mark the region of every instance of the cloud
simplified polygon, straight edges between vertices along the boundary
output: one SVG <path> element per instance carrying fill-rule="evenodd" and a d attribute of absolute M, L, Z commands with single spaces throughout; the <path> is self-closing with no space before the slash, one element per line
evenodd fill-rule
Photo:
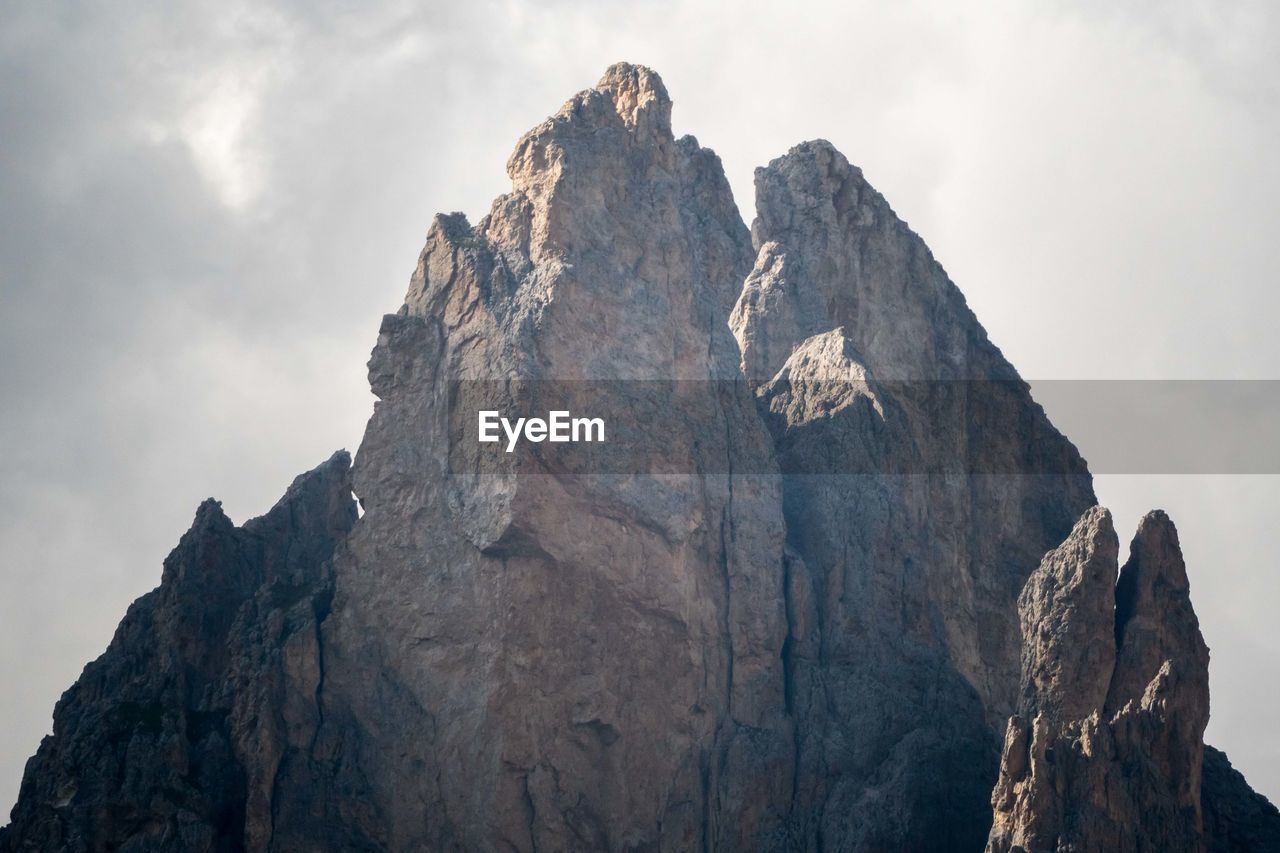
<path fill-rule="evenodd" d="M 504 163 L 516 139 L 619 58 L 649 63 L 662 73 L 675 100 L 675 125 L 721 153 L 743 212 L 750 219 L 752 170 L 804 138 L 831 138 L 925 236 L 1011 359 L 1030 377 L 1273 377 L 1279 172 L 1276 19 L 1270 4 L 1051 5 L 910 3 L 478 2 L 121 2 L 107 6 L 53 1 L 0 7 L 0 366 L 0 677 L 9 688 L 0 696 L 0 802 L 14 799 L 23 761 L 35 749 L 57 696 L 104 646 L 129 601 L 158 582 L 161 561 L 204 496 L 218 495 L 238 521 L 267 509 L 295 473 L 358 441 L 371 404 L 363 369 L 381 314 L 396 309 L 433 213 L 461 209 L 476 218 L 507 185 Z M 1231 478 L 1204 489 L 1192 481 L 1099 486 L 1104 499 L 1124 502 L 1122 520 L 1171 494 L 1215 663 L 1212 735 L 1272 797 L 1280 796 L 1280 751 L 1253 710 L 1275 702 L 1280 669 L 1267 613 L 1277 600 L 1266 576 L 1277 550 L 1264 519 L 1280 505 L 1275 485 Z"/>

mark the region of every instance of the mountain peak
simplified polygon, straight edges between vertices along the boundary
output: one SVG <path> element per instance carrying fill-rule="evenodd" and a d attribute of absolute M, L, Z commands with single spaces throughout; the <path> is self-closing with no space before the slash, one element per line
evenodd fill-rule
<path fill-rule="evenodd" d="M 609 67 L 594 88 L 612 94 L 614 109 L 618 115 L 629 128 L 636 129 L 644 126 L 652 131 L 670 134 L 672 101 L 660 76 L 646 66 L 620 62 Z"/>
<path fill-rule="evenodd" d="M 754 245 L 715 154 L 671 133 L 671 101 L 659 76 L 643 66 L 619 64 L 520 139 L 507 166 L 513 185 L 475 226 L 458 213 L 435 219 L 399 310 L 383 318 L 368 368 L 377 401 L 353 465 L 343 451 L 295 481 L 275 508 L 237 528 L 210 503 L 167 561 L 161 587 L 131 608 L 111 646 L 57 705 L 53 733 L 29 765 L 12 826 L 0 832 L 0 849 L 229 850 L 977 850 L 992 834 L 992 785 L 1001 829 L 1054 825 L 1054 793 L 1088 784 L 1089 761 L 1061 767 L 1057 788 L 1027 788 L 1024 770 L 1049 778 L 1049 739 L 1087 754 L 1092 734 L 1159 758 L 1150 768 L 1115 762 L 1100 768 L 1124 797 L 1110 818 L 1179 813 L 1163 840 L 1193 837 L 1208 681 L 1175 534 L 1157 515 L 1145 522 L 1116 592 L 1117 540 L 1079 453 L 1048 421 L 921 239 L 828 141 L 805 142 L 759 171 Z M 593 469 L 591 453 L 557 452 L 531 436 L 511 452 L 475 434 L 478 414 L 525 420 L 558 408 L 608 423 L 607 449 L 641 466 L 623 477 Z M 1222 765 L 1215 825 L 1232 822 L 1241 787 Z M 1121 672 L 1133 675 L 1115 714 L 1101 706 Z M 1246 801 L 1248 819 L 1266 833 L 1267 812 Z M 1124 850 L 1095 832 L 1081 848 Z"/>

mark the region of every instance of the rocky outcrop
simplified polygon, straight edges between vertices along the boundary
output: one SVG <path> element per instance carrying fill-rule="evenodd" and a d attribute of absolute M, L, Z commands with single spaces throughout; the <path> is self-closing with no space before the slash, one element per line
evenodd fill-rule
<path fill-rule="evenodd" d="M 1018 600 L 1022 645 L 1022 692 L 1018 711 L 1029 719 L 1041 714 L 1057 722 L 1083 719 L 1104 706 L 1116 668 L 1116 644 L 1106 639 L 1115 634 L 1115 588 L 1118 562 L 1118 541 L 1109 511 L 1096 506 L 1083 515 L 1065 541 L 1045 556 L 1038 570 L 1031 575 Z"/>
<path fill-rule="evenodd" d="M 619 65 L 521 140 L 508 164 L 513 189 L 474 227 L 458 214 L 435 220 L 401 312 L 386 319 L 369 369 L 379 402 L 355 464 L 355 484 L 366 513 L 336 565 L 340 585 L 324 637 L 331 648 L 326 688 L 347 698 L 325 722 L 360 743 L 359 772 L 371 785 L 361 832 L 388 849 L 502 849 L 745 848 L 779 822 L 789 803 L 791 734 L 783 696 L 782 514 L 776 477 L 729 474 L 771 464 L 769 443 L 739 369 L 726 315 L 751 264 L 750 245 L 716 155 L 671 132 L 669 98 L 658 77 L 645 69 Z M 527 445 L 510 454 L 466 440 L 480 398 L 503 410 L 546 411 L 545 397 L 579 393 L 607 417 L 614 447 L 625 448 L 635 470 L 605 475 L 546 445 Z"/>
<path fill-rule="evenodd" d="M 994 819 L 988 851 L 1081 851 L 1202 850 L 1205 846 L 1201 799 L 1203 732 L 1209 716 L 1208 653 L 1190 602 L 1186 573 L 1173 523 L 1159 510 L 1144 517 L 1116 583 L 1116 542 L 1108 513 L 1097 507 L 1082 517 L 1066 541 L 1048 556 L 1028 582 L 1019 603 L 1023 632 L 1023 697 L 1019 715 L 1009 720 L 999 780 L 993 795 Z"/>
<path fill-rule="evenodd" d="M 797 789 L 789 831 L 806 849 L 977 849 L 987 834 L 999 730 L 1016 702 L 1019 668 L 1015 601 L 1029 573 L 1094 499 L 1086 467 L 1073 446 L 1054 430 L 925 246 L 846 159 L 824 141 L 803 144 L 757 172 L 756 262 L 732 315 L 745 374 L 756 379 L 761 410 L 778 449 L 789 552 L 788 584 L 809 607 L 800 624 L 815 626 L 787 648 L 789 708 L 796 722 Z"/>
<path fill-rule="evenodd" d="M 1264 797 L 1252 790 L 1242 774 L 1233 768 L 1226 754 L 1206 744 L 1201 781 L 1201 797 L 1204 841 L 1207 853 L 1275 853 L 1280 850 L 1280 811 Z"/>
<path fill-rule="evenodd" d="M 134 602 L 107 650 L 64 695 L 54 711 L 54 730 L 29 763 L 11 825 L 0 832 L 0 850 L 81 851 L 122 850 L 170 851 L 264 849 L 269 838 L 274 798 L 281 785 L 305 797 L 308 780 L 324 770 L 313 766 L 308 751 L 323 718 L 318 696 L 325 676 L 317 626 L 328 614 L 332 592 L 331 556 L 357 520 L 346 453 L 336 453 L 328 462 L 298 478 L 271 511 L 237 529 L 212 499 L 199 506 L 194 523 L 165 562 L 161 586 Z"/>
<path fill-rule="evenodd" d="M 620 64 L 520 140 L 507 166 L 512 186 L 475 225 L 458 213 L 435 218 L 400 311 L 384 318 L 368 368 L 376 405 L 353 467 L 342 454 L 299 480 L 271 513 L 236 529 L 210 501 L 166 564 L 162 587 L 134 605 L 111 646 L 57 706 L 54 732 L 31 763 L 1 850 L 973 850 L 1071 837 L 1076 813 L 1109 830 L 1141 810 L 1151 838 L 1171 842 L 1205 831 L 1245 846 L 1267 836 L 1269 813 L 1212 754 L 1199 787 L 1207 666 L 1171 524 L 1152 516 L 1114 592 L 1117 543 L 1077 450 L 1054 429 L 920 239 L 829 143 L 804 143 L 757 173 L 757 221 L 747 232 L 715 154 L 671 130 L 671 102 L 660 78 L 646 68 Z M 478 409 L 528 416 L 558 409 L 606 417 L 609 440 L 599 447 L 478 442 Z M 1112 787 L 1095 803 L 1096 779 Z"/>
<path fill-rule="evenodd" d="M 759 383 L 769 383 L 793 352 L 812 336 L 839 330 L 855 360 L 877 380 L 881 398 L 892 396 L 899 411 L 897 449 L 854 463 L 837 461 L 844 446 L 838 442 L 825 467 L 796 458 L 782 462 L 783 472 L 929 475 L 902 487 L 918 489 L 917 508 L 928 505 L 930 518 L 920 537 L 943 536 L 919 564 L 947 601 L 938 609 L 950 657 L 999 720 L 1013 707 L 1018 677 L 1018 645 L 1012 604 L 1040 557 L 1064 537 L 1077 516 L 1094 502 L 1090 476 L 1075 447 L 1053 428 L 1013 368 L 990 341 L 958 290 L 921 240 L 843 156 L 824 140 L 802 144 L 756 173 L 758 215 L 752 229 L 758 257 L 730 319 L 742 351 L 743 371 Z M 779 443 L 790 444 L 807 424 L 795 424 Z M 965 529 L 984 531 L 973 543 L 958 542 Z M 817 392 L 843 393 L 835 383 L 825 383 Z M 823 520 L 806 517 L 804 527 L 822 527 Z"/>

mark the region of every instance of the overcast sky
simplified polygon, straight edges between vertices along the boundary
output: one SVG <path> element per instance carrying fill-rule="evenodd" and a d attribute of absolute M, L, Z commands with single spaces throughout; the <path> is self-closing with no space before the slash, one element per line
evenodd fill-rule
<path fill-rule="evenodd" d="M 503 165 L 517 138 L 618 59 L 646 63 L 661 72 L 675 101 L 674 124 L 721 154 L 744 216 L 752 216 L 751 171 L 805 138 L 830 138 L 927 240 L 997 342 L 1026 378 L 1280 378 L 1280 233 L 1280 21 L 1275 4 L 1218 2 L 944 3 L 444 2 L 75 2 L 11 0 L 0 5 L 0 685 L 0 809 L 14 801 L 23 763 L 49 728 L 53 702 L 106 643 L 129 602 L 158 583 L 162 559 L 188 525 L 200 499 L 215 495 L 238 522 L 267 510 L 294 475 L 344 446 L 354 451 L 371 408 L 364 367 L 382 314 L 397 309 L 433 213 L 460 209 L 476 220 L 507 184 Z M 1164 506 L 1180 527 L 1197 609 L 1212 652 L 1213 713 L 1208 736 L 1273 800 L 1280 799 L 1280 631 L 1273 618 L 1280 600 L 1280 477 L 1100 477 L 1097 489 L 1126 541 L 1143 510 Z"/>

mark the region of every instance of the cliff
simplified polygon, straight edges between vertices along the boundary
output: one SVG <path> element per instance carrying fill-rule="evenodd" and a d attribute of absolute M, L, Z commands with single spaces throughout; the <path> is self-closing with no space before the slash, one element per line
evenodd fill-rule
<path fill-rule="evenodd" d="M 757 219 L 747 231 L 715 153 L 672 131 L 670 97 L 652 70 L 621 64 L 523 137 L 507 164 L 512 186 L 475 225 L 458 213 L 435 218 L 400 311 L 384 318 L 368 368 L 377 403 L 353 466 L 342 453 L 300 478 L 270 513 L 237 529 L 208 501 L 166 564 L 160 587 L 133 605 L 111 645 L 57 704 L 54 731 L 31 762 L 0 850 L 849 850 L 1268 849 L 1280 836 L 1280 817 L 1201 738 L 1208 712 L 1207 665 L 1172 524 L 1149 515 L 1121 572 L 1114 535 L 1079 452 L 1050 423 L 925 245 L 830 143 L 806 142 L 756 172 Z M 562 409 L 605 417 L 609 439 L 598 448 L 522 442 L 511 451 L 475 440 L 477 409 L 536 414 Z"/>

